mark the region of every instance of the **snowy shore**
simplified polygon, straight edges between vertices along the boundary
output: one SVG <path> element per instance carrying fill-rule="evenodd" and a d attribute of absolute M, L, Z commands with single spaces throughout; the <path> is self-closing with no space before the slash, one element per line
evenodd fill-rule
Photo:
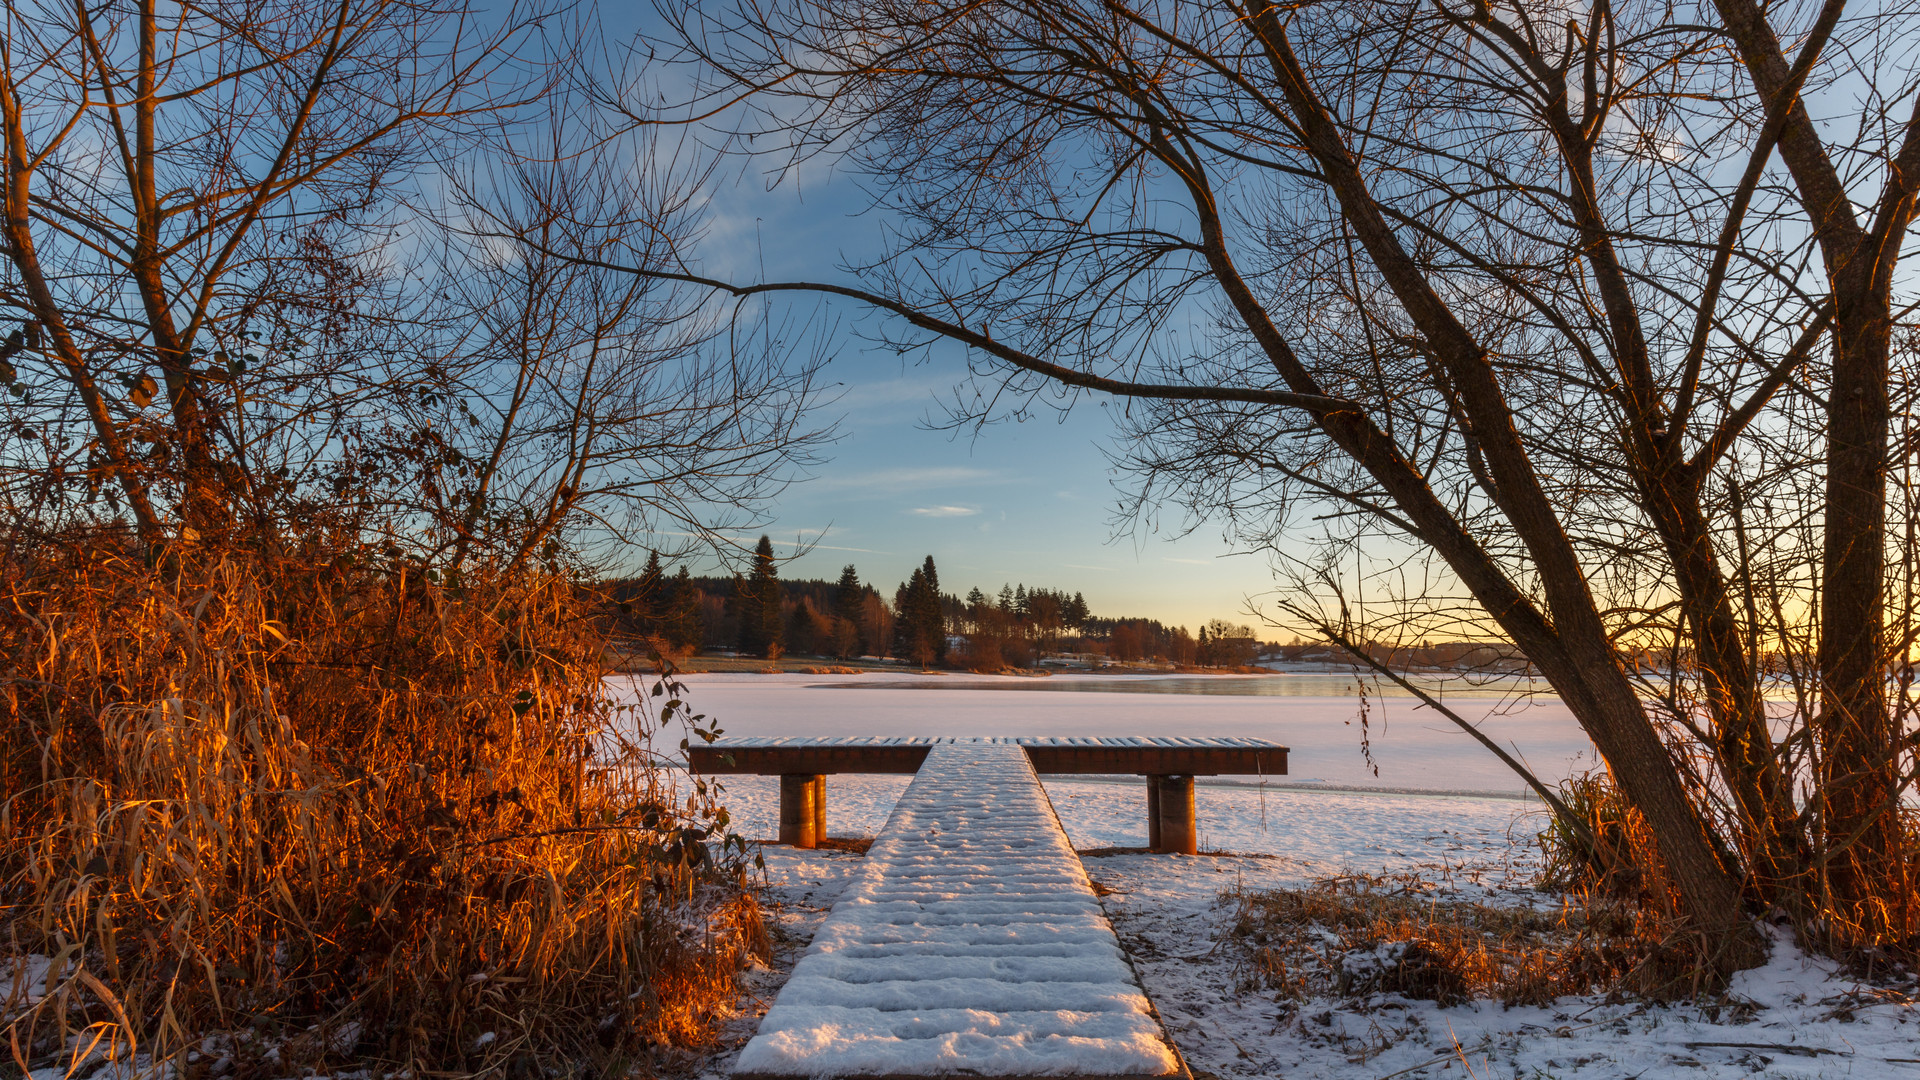
<path fill-rule="evenodd" d="M 1196 1077 L 1301 1080 L 1613 1080 L 1632 1078 L 1829 1080 L 1920 1077 L 1920 1020 L 1911 991 L 1865 985 L 1825 959 L 1809 956 L 1778 931 L 1768 964 L 1738 975 L 1724 1000 L 1698 1004 L 1658 1005 L 1597 995 L 1561 998 L 1548 1007 L 1511 1007 L 1483 1000 L 1448 1007 L 1395 995 L 1297 1002 L 1246 987 L 1246 973 L 1226 935 L 1237 891 L 1304 887 L 1325 875 L 1329 864 L 1309 858 L 1118 855 L 1082 857 L 1108 915 L 1150 998 Z M 729 1026 L 726 1048 L 701 1064 L 702 1080 L 723 1078 L 793 962 L 861 859 L 853 854 L 766 847 L 765 853 L 782 945 L 775 964 L 754 972 L 742 1012 Z M 1491 852 L 1434 867 L 1435 898 L 1530 905 L 1552 901 L 1517 885 L 1524 861 L 1493 858 Z M 1391 861 L 1414 868 L 1418 851 Z"/>
<path fill-rule="evenodd" d="M 1144 845 L 1144 785 L 1136 778 L 1046 778 L 1046 788 L 1150 997 L 1196 1076 L 1301 1080 L 1561 1080 L 1920 1077 L 1920 1023 L 1912 988 L 1863 985 L 1829 960 L 1809 956 L 1778 931 L 1768 964 L 1738 976 L 1724 999 L 1671 1006 L 1592 995 L 1510 1008 L 1485 1000 L 1450 1006 L 1393 995 L 1299 1001 L 1254 988 L 1227 932 L 1238 892 L 1295 887 L 1347 872 L 1419 874 L 1434 901 L 1556 906 L 1557 901 L 1527 888 L 1539 861 L 1533 838 L 1543 823 L 1538 803 L 1512 796 L 1510 778 L 1456 732 L 1393 698 L 1371 700 L 1369 723 L 1378 777 L 1359 754 L 1353 697 L 1143 697 L 1116 694 L 889 688 L 840 689 L 816 676 L 703 676 L 691 681 L 698 708 L 718 716 L 730 734 L 1131 734 L 1258 735 L 1294 746 L 1292 782 L 1319 778 L 1332 788 L 1399 787 L 1427 793 L 1303 789 L 1220 782 L 1196 791 L 1202 849 L 1232 853 L 1191 857 L 1104 852 Z M 781 946 L 775 964 L 752 973 L 749 994 L 721 1049 L 696 1071 L 708 1078 L 723 1076 L 859 860 L 854 854 L 764 847 Z M 1505 708 L 1490 698 L 1480 718 L 1552 781 L 1593 762 L 1559 703 L 1536 700 Z M 864 837 L 877 831 L 909 778 L 838 776 L 828 779 L 829 833 Z M 772 835 L 773 780 L 729 776 L 727 801 L 743 834 Z"/>

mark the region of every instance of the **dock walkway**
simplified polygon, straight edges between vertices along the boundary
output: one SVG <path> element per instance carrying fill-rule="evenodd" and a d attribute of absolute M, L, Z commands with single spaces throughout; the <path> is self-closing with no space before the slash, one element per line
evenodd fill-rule
<path fill-rule="evenodd" d="M 985 739 L 934 742 L 853 881 L 831 911 L 736 1065 L 737 1077 L 920 1077 L 937 1076 L 1135 1078 L 1184 1076 L 1185 1071 L 1149 1006 L 1021 744 Z"/>

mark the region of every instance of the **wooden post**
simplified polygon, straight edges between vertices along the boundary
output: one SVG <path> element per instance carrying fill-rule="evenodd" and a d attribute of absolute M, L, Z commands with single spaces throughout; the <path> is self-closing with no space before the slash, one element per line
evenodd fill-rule
<path fill-rule="evenodd" d="M 1160 799 L 1162 776 L 1150 773 L 1147 777 L 1147 805 L 1148 847 L 1150 851 L 1159 852 L 1162 848 L 1162 840 Z"/>
<path fill-rule="evenodd" d="M 826 775 L 815 775 L 814 780 L 814 832 L 816 845 L 825 841 L 828 835 L 826 821 Z"/>
<path fill-rule="evenodd" d="M 1157 797 L 1158 804 L 1159 840 L 1155 850 L 1168 853 L 1197 854 L 1197 834 L 1195 813 L 1193 776 L 1189 775 L 1168 775 L 1159 777 Z"/>
<path fill-rule="evenodd" d="M 816 774 L 782 774 L 780 781 L 780 803 L 779 842 L 798 848 L 809 849 L 817 847 L 819 836 L 817 825 L 821 814 L 819 799 L 823 778 Z"/>

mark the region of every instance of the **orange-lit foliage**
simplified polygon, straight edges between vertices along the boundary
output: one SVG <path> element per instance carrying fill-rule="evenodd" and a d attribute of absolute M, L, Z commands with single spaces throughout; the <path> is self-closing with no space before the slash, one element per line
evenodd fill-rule
<path fill-rule="evenodd" d="M 736 968 L 767 939 L 737 863 L 713 857 L 727 820 L 706 792 L 684 792 L 628 737 L 663 718 L 607 699 L 600 645 L 573 585 L 550 575 L 469 569 L 457 584 L 426 580 L 399 554 L 349 544 L 242 554 L 173 553 L 153 569 L 115 543 L 50 546 L 0 571 L 0 642 L 10 675 L 0 696 L 0 909 L 17 952 L 54 959 L 52 969 L 0 984 L 0 1010 L 18 1067 L 70 1063 L 78 1052 L 146 1060 L 229 1057 L 240 1074 L 302 1075 L 348 1062 L 381 1062 L 423 1073 L 538 1072 L 557 1060 L 596 1069 L 708 1040 L 713 1014 L 732 999 Z"/>

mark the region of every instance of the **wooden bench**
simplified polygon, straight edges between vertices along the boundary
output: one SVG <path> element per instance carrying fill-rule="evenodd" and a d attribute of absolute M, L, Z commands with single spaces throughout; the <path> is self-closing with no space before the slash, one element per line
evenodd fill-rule
<path fill-rule="evenodd" d="M 1096 775 L 1133 774 L 1146 776 L 1149 848 L 1157 852 L 1198 853 L 1194 805 L 1194 777 L 1209 775 L 1286 775 L 1288 747 L 1271 742 L 1244 738 L 1048 737 L 1010 737 L 960 740 L 938 737 L 726 738 L 688 751 L 692 770 L 701 774 L 752 774 L 780 776 L 779 842 L 810 849 L 825 837 L 825 776 L 840 773 L 918 773 L 933 747 L 958 741 L 1013 745 L 1023 749 L 1035 773 Z"/>

